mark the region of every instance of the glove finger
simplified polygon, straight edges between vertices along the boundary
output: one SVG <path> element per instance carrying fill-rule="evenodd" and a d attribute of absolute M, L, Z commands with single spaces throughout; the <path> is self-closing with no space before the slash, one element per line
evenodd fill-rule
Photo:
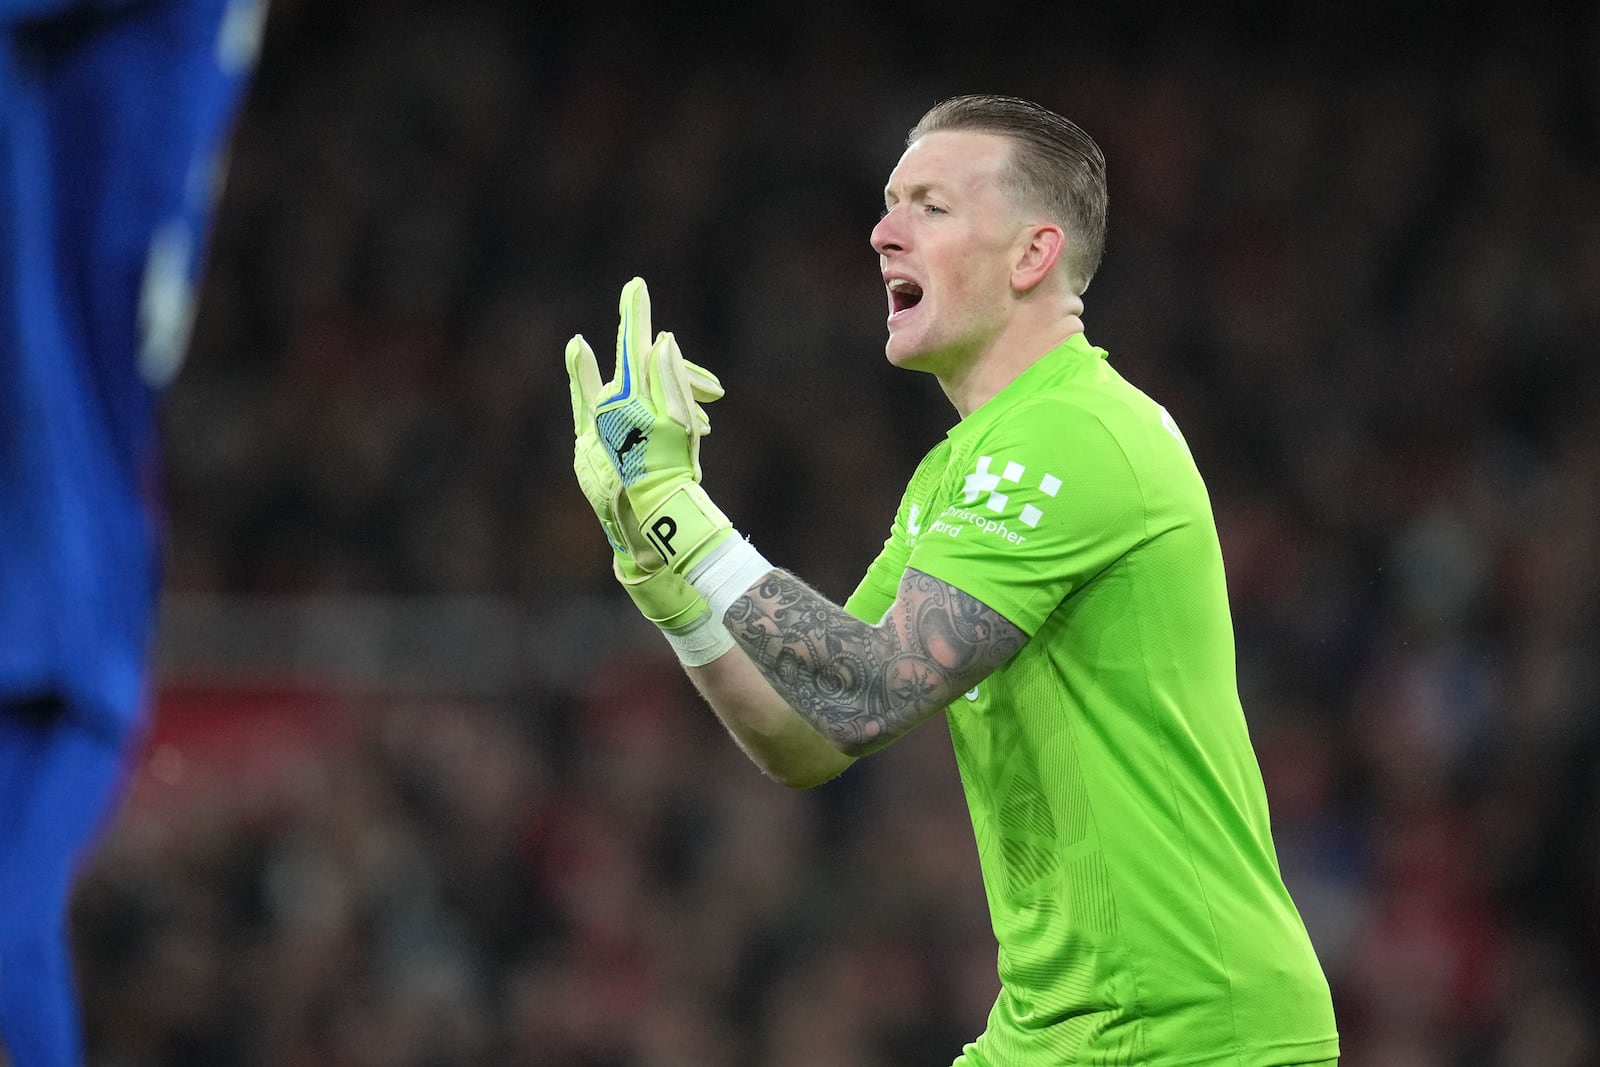
<path fill-rule="evenodd" d="M 720 382 L 713 373 L 686 359 L 679 360 L 686 373 L 688 390 L 694 402 L 690 405 L 693 418 L 693 430 L 699 436 L 705 436 L 710 434 L 710 422 L 702 404 L 713 402 L 724 395 L 724 390 Z"/>
<path fill-rule="evenodd" d="M 693 404 L 691 410 L 693 436 L 700 437 L 708 436 L 711 430 L 709 417 L 702 406 L 698 404 Z"/>
<path fill-rule="evenodd" d="M 591 348 L 581 335 L 575 335 L 567 344 L 565 358 L 569 381 L 575 435 L 581 436 L 594 426 L 594 406 L 602 385 L 596 358 Z"/>
<path fill-rule="evenodd" d="M 647 285 L 641 277 L 635 277 L 623 288 L 619 302 L 619 327 L 617 341 L 617 362 L 616 373 L 609 390 L 612 399 L 628 399 L 635 390 L 640 390 L 647 402 L 649 385 L 645 371 L 647 356 L 652 344 L 650 300 Z"/>
<path fill-rule="evenodd" d="M 657 404 L 664 407 L 669 418 L 685 429 L 689 464 L 694 482 L 702 480 L 699 460 L 699 439 L 709 432 L 709 421 L 701 405 L 694 402 L 683 358 L 672 333 L 662 332 L 651 350 L 649 374 Z"/>
<path fill-rule="evenodd" d="M 702 403 L 709 403 L 718 399 L 725 395 L 725 391 L 717 376 L 710 371 L 686 359 L 682 359 L 682 364 L 687 372 L 690 389 L 695 401 Z"/>
<path fill-rule="evenodd" d="M 664 332 L 658 335 L 650 354 L 650 378 L 652 394 L 673 421 L 693 432 L 695 427 L 694 402 L 682 355 L 671 332 Z"/>

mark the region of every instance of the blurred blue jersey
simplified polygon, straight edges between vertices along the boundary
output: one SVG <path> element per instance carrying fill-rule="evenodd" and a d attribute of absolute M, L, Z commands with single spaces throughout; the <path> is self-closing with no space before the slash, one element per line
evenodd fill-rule
<path fill-rule="evenodd" d="M 262 5 L 255 0 L 0 0 L 0 472 L 0 703 L 58 697 L 69 712 L 121 737 L 140 714 L 159 571 L 160 541 L 155 424 L 158 395 L 175 372 L 186 343 L 207 220 L 223 167 L 221 155 L 260 39 Z"/>

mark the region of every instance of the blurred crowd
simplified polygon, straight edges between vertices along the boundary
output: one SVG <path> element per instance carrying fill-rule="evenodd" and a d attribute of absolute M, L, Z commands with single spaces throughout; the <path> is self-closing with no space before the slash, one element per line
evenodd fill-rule
<path fill-rule="evenodd" d="M 728 386 L 703 453 L 708 489 L 766 555 L 842 599 L 879 546 L 910 469 L 955 418 L 932 381 L 890 370 L 881 358 L 885 304 L 867 237 L 906 130 L 929 104 L 959 91 L 1011 91 L 1056 107 L 1096 136 L 1110 158 L 1111 226 L 1105 263 L 1086 296 L 1088 337 L 1182 424 L 1212 493 L 1228 566 L 1244 703 L 1269 790 L 1281 863 L 1332 981 L 1348 1064 L 1399 1067 L 1600 1064 L 1600 157 L 1600 13 L 1559 4 L 1340 5 L 1337 16 L 1270 5 L 1176 15 L 1133 3 L 1106 15 L 933 3 L 910 9 L 825 1 L 802 8 L 276 0 L 257 85 L 239 129 L 191 355 L 166 412 L 171 597 L 503 597 L 535 616 L 612 592 L 606 544 L 572 481 L 562 346 L 573 331 L 608 351 L 620 286 L 636 273 L 650 280 L 658 323 Z M 653 635 L 595 631 L 593 671 L 530 660 L 497 695 L 220 685 L 169 675 L 129 802 L 79 895 L 76 933 L 95 1065 L 163 1064 L 613 1067 L 886 1067 L 947 1063 L 981 1027 L 996 983 L 977 863 L 944 728 L 936 722 L 811 794 L 767 783 L 725 739 Z"/>

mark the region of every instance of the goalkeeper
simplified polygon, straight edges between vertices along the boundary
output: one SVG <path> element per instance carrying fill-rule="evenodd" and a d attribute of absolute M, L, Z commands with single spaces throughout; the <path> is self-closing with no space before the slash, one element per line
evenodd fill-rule
<path fill-rule="evenodd" d="M 800 788 L 823 782 L 941 712 L 948 723 L 972 820 L 995 934 L 1002 987 L 984 1030 L 955 1061 L 958 1067 L 1090 1064 L 1255 1067 L 1335 1063 L 1339 1051 L 1328 985 L 1278 870 L 1263 787 L 1238 697 L 1223 564 L 1207 493 L 1178 427 L 1165 410 L 1124 380 L 1082 333 L 1083 293 L 1102 255 L 1106 206 L 1103 156 L 1076 125 L 1039 106 L 1007 97 L 958 97 L 937 105 L 916 125 L 885 189 L 885 213 L 872 234 L 889 302 L 887 357 L 894 365 L 934 374 L 960 418 L 915 470 L 881 552 L 843 608 L 829 602 L 740 537 L 699 485 L 699 442 L 709 428 L 701 405 L 722 395 L 715 377 L 684 360 L 670 333 L 653 337 L 643 281 L 623 289 L 615 378 L 604 383 L 582 337 L 568 344 L 580 482 L 613 543 L 616 573 L 647 617 L 661 626 L 697 686 L 746 753 L 773 778 Z"/>

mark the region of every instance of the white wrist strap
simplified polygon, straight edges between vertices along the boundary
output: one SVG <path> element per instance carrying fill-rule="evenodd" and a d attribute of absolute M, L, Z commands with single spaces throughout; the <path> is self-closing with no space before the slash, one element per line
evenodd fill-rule
<path fill-rule="evenodd" d="M 716 614 L 707 612 L 685 626 L 670 629 L 665 627 L 659 628 L 683 666 L 702 666 L 718 658 L 733 646 L 735 640 Z"/>
<path fill-rule="evenodd" d="M 720 622 L 731 605 L 774 569 L 772 564 L 735 529 L 734 534 L 710 551 L 705 558 L 695 565 L 686 577 L 691 585 L 705 598 L 711 609 L 712 616 Z"/>

